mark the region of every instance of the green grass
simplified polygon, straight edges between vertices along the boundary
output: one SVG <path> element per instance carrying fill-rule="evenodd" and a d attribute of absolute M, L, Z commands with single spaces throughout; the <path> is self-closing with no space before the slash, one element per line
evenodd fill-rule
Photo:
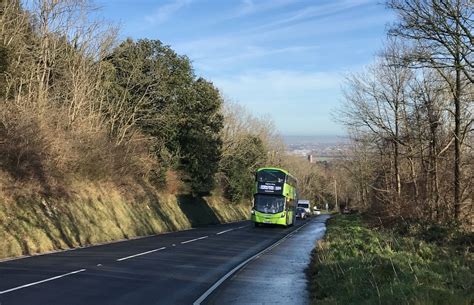
<path fill-rule="evenodd" d="M 473 265 L 473 255 L 468 247 L 461 249 L 448 243 L 443 244 L 425 241 L 418 237 L 401 235 L 393 232 L 370 229 L 364 224 L 360 215 L 339 215 L 329 221 L 327 233 L 325 239 L 319 242 L 313 254 L 311 265 L 308 270 L 310 281 L 310 291 L 312 304 L 324 305 L 335 304 L 381 304 L 385 305 L 400 304 L 444 304 L 448 305 L 463 304 L 470 305 L 474 304 Z"/>

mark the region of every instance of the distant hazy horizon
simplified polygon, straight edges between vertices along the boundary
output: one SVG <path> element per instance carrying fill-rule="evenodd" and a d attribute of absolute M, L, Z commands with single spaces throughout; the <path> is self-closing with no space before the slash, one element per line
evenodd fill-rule
<path fill-rule="evenodd" d="M 348 140 L 348 136 L 336 135 L 283 135 L 283 140 L 287 145 L 296 144 L 333 144 L 347 142 Z"/>

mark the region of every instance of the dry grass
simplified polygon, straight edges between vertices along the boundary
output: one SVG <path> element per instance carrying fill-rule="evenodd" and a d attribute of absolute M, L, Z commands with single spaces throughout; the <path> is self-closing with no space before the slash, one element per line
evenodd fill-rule
<path fill-rule="evenodd" d="M 194 209 L 190 212 L 178 202 L 178 197 L 170 194 L 161 194 L 149 184 L 141 180 L 119 185 L 112 183 L 99 182 L 93 183 L 73 182 L 70 187 L 71 192 L 67 198 L 46 199 L 39 195 L 27 194 L 12 196 L 1 191 L 0 213 L 0 258 L 32 254 L 93 244 L 189 228 L 195 225 L 219 222 L 221 223 L 245 219 L 249 215 L 246 205 L 231 205 L 218 197 L 211 197 L 203 199 L 191 199 L 186 204 Z M 5 181 L 3 176 L 2 185 Z"/>

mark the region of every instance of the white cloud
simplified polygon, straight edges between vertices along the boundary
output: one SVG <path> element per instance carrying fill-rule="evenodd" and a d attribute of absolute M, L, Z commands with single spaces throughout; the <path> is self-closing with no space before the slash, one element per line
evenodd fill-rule
<path fill-rule="evenodd" d="M 174 0 L 172 1 L 159 7 L 155 10 L 153 14 L 146 16 L 145 19 L 148 22 L 152 24 L 158 24 L 163 23 L 170 19 L 173 14 L 174 14 L 181 9 L 191 4 L 194 0 Z"/>
<path fill-rule="evenodd" d="M 226 15 L 219 19 L 219 21 L 236 18 L 244 17 L 250 15 L 269 11 L 288 6 L 297 2 L 299 2 L 302 0 L 242 0 L 240 3 L 231 14 Z"/>
<path fill-rule="evenodd" d="M 283 54 L 294 53 L 298 53 L 310 51 L 315 50 L 320 47 L 315 45 L 305 46 L 295 46 L 278 48 L 274 48 L 255 46 L 250 45 L 244 48 L 242 53 L 229 56 L 224 56 L 220 58 L 217 58 L 218 63 L 227 64 L 241 62 L 241 60 L 245 60 L 252 59 L 274 55 Z M 215 57 L 212 58 L 216 59 Z"/>
<path fill-rule="evenodd" d="M 315 5 L 306 7 L 300 10 L 295 11 L 288 14 L 282 17 L 275 21 L 264 24 L 254 30 L 260 31 L 266 29 L 273 29 L 294 23 L 303 22 L 307 20 L 319 17 L 324 17 L 330 15 L 338 14 L 346 10 L 370 3 L 371 0 L 343 0 L 341 1 L 336 1 L 321 5 Z"/>
<path fill-rule="evenodd" d="M 223 49 L 219 52 L 202 53 L 198 55 L 196 53 L 187 51 L 190 54 L 194 54 L 194 64 L 199 68 L 207 72 L 213 72 L 221 70 L 225 67 L 233 67 L 242 65 L 242 63 L 263 58 L 268 58 L 274 56 L 279 56 L 285 54 L 288 56 L 298 56 L 298 54 L 307 54 L 307 52 L 311 52 L 319 49 L 320 47 L 316 45 L 302 46 L 296 46 L 275 48 L 250 45 L 248 46 L 240 46 L 238 52 L 236 52 L 237 47 L 233 48 L 233 52 L 231 52 L 232 48 L 228 49 L 227 48 Z"/>
<path fill-rule="evenodd" d="M 347 8 L 367 2 L 365 0 L 345 1 L 320 6 L 308 8 L 295 12 L 280 19 L 276 18 L 272 21 L 261 24 L 255 27 L 242 28 L 238 31 L 191 40 L 184 41 L 173 45 L 179 52 L 187 54 L 198 62 L 208 59 L 213 62 L 218 61 L 223 58 L 231 59 L 242 59 L 259 57 L 267 54 L 271 55 L 286 52 L 298 52 L 311 51 L 318 48 L 323 42 L 317 40 L 319 35 L 332 34 L 336 35 L 359 29 L 364 29 L 377 26 L 382 26 L 389 20 L 389 16 L 385 14 L 371 15 L 364 18 L 351 19 L 351 13 L 342 13 L 343 8 Z M 277 44 L 281 41 L 296 40 L 309 41 L 309 45 L 298 45 L 294 47 L 288 47 L 277 48 L 267 46 L 273 44 Z M 330 18 L 311 18 L 329 12 L 342 14 L 338 19 Z M 325 46 L 331 45 L 333 41 L 324 41 Z"/>

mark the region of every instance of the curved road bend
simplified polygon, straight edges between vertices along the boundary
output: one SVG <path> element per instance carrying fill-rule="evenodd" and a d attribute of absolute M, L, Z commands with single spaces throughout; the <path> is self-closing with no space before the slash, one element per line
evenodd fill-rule
<path fill-rule="evenodd" d="M 249 220 L 237 223 L 218 225 L 171 233 L 162 234 L 144 238 L 20 259 L 0 263 L 0 305 L 22 304 L 26 305 L 45 304 L 51 305 L 100 304 L 120 305 L 147 304 L 192 304 L 217 281 L 242 262 L 271 245 L 292 231 L 305 224 L 302 220 L 290 229 L 276 227 L 254 228 Z M 304 228 L 293 236 L 304 232 Z"/>

